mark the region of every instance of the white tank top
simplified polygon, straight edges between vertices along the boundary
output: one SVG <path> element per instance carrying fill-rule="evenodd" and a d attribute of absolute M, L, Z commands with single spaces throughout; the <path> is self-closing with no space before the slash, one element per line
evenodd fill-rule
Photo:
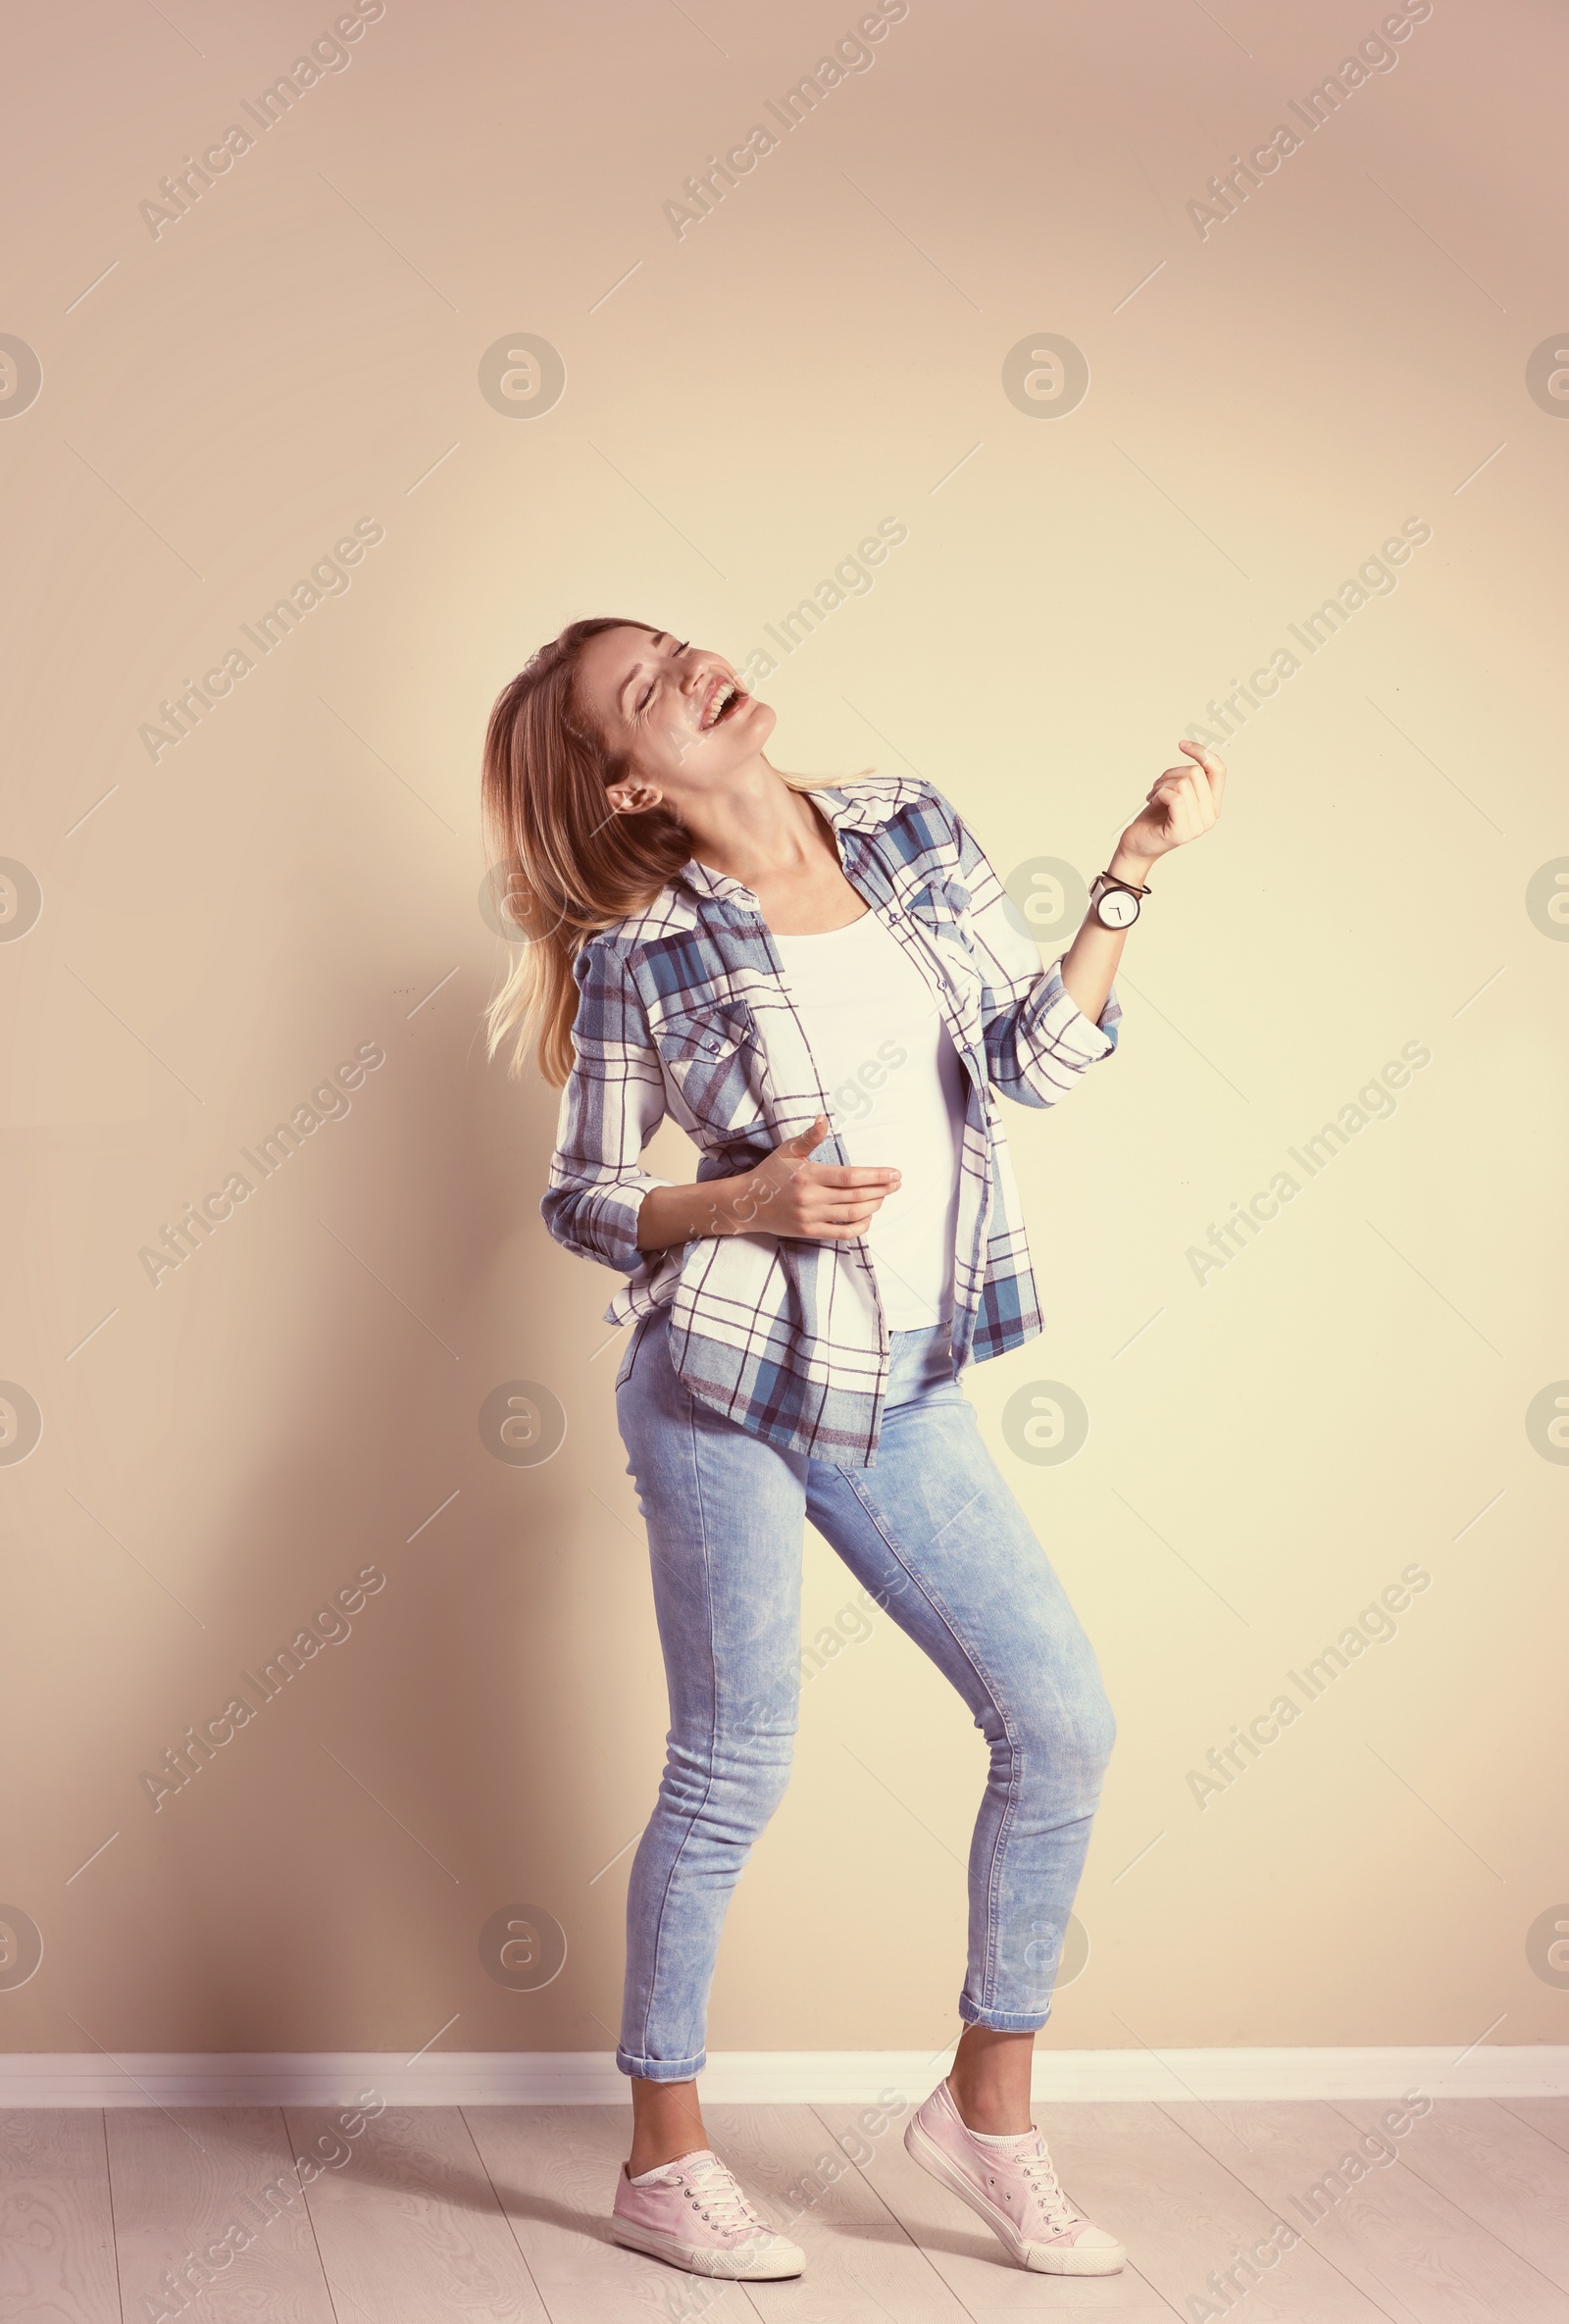
<path fill-rule="evenodd" d="M 852 1165 L 897 1167 L 903 1180 L 876 1213 L 866 1236 L 889 1331 L 921 1330 L 951 1318 L 962 1142 L 967 1094 L 967 1075 L 927 980 L 874 911 L 843 928 L 823 934 L 773 935 L 846 1157 Z"/>

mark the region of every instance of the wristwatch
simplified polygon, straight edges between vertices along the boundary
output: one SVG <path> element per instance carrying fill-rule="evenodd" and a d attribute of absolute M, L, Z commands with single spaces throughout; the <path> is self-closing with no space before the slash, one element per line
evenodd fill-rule
<path fill-rule="evenodd" d="M 1089 890 L 1089 904 L 1100 925 L 1118 931 L 1131 927 L 1139 916 L 1141 898 L 1151 891 L 1147 885 L 1139 885 L 1122 881 L 1107 870 L 1097 876 Z"/>

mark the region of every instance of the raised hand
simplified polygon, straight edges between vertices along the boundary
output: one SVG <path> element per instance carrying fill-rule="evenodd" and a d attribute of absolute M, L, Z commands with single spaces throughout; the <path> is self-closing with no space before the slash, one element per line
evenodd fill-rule
<path fill-rule="evenodd" d="M 1225 764 L 1211 748 L 1184 739 L 1177 746 L 1189 755 L 1189 764 L 1166 769 L 1146 795 L 1147 803 L 1120 837 L 1114 860 L 1145 864 L 1203 834 L 1215 825 L 1220 813 L 1227 777 Z"/>

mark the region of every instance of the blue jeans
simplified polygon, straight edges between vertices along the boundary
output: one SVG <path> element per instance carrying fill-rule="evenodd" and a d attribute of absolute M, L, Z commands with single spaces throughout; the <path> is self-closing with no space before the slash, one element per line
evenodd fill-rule
<path fill-rule="evenodd" d="M 639 1321 L 617 1382 L 618 1419 L 646 1526 L 671 1709 L 668 1756 L 655 1808 L 633 1860 L 628 1904 L 628 1962 L 618 2065 L 630 2076 L 683 2081 L 703 2068 L 706 2005 L 725 1915 L 742 1865 L 787 1787 L 801 1665 L 800 1603 L 804 1518 L 957 1689 L 988 1743 L 991 1763 L 970 1849 L 968 1971 L 957 2006 L 965 2021 L 1013 2033 L 1042 2026 L 1116 1728 L 1093 1652 L 1041 1547 L 982 1440 L 975 1413 L 952 1372 L 946 1324 L 892 1335 L 890 1379 L 876 1466 L 856 1469 L 776 1449 L 686 1391 L 668 1356 L 668 1305 Z"/>

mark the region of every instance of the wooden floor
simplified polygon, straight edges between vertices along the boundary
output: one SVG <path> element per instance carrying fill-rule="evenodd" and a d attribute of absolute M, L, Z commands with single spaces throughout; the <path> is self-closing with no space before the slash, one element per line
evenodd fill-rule
<path fill-rule="evenodd" d="M 747 2188 L 809 2253 L 804 2279 L 752 2289 L 713 2287 L 609 2244 L 605 2219 L 631 2118 L 623 2107 L 390 2108 L 348 2143 L 333 2135 L 330 2109 L 0 2111 L 0 2317 L 4 2324 L 146 2324 L 177 2312 L 196 2324 L 636 2324 L 784 2319 L 790 2324 L 994 2324 L 1026 2316 L 1204 2319 L 1231 2313 L 1265 2324 L 1569 2324 L 1569 2099 L 1440 2100 L 1360 2181 L 1340 2166 L 1386 2110 L 1387 2101 L 1067 2105 L 1037 2109 L 1066 2187 L 1088 2215 L 1119 2232 L 1131 2251 L 1127 2270 L 1100 2283 L 1043 2278 L 1016 2269 L 977 2219 L 909 2161 L 897 2124 L 869 2141 L 852 2106 L 710 2107 L 709 2133 Z M 1239 2266 L 1282 2218 L 1302 2238 L 1266 2270 Z M 341 2160 L 303 2187 L 293 2162 L 323 2137 Z"/>

